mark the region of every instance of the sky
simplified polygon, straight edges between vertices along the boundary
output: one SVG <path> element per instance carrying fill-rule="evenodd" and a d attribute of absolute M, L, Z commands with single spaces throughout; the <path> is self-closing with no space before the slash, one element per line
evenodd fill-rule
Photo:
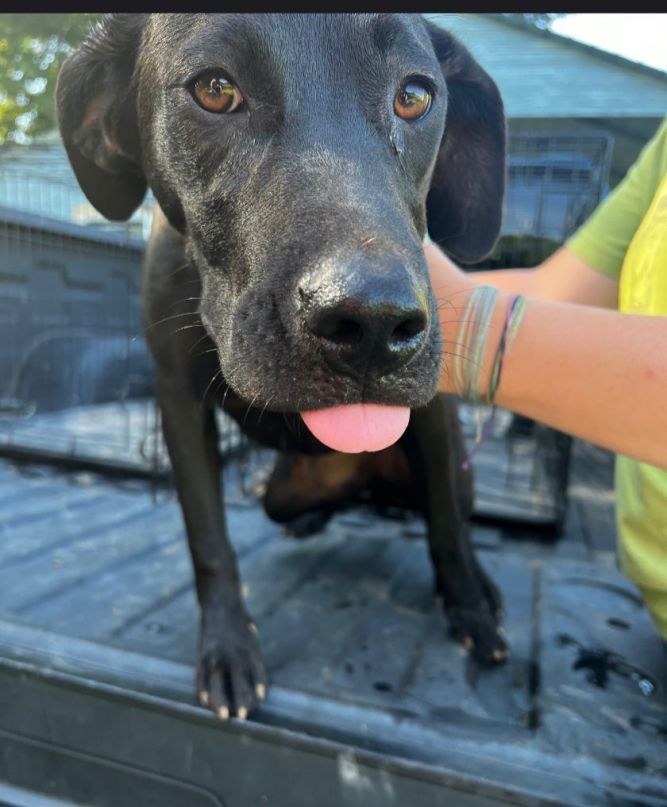
<path fill-rule="evenodd" d="M 620 13 L 611 14 L 595 13 L 569 14 L 555 21 L 551 27 L 553 32 L 576 39 L 635 61 L 644 63 L 667 72 L 667 14 L 649 13 L 636 14 Z"/>

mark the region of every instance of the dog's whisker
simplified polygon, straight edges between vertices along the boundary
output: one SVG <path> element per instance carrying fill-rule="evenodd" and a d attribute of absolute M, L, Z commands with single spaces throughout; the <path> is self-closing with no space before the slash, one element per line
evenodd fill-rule
<path fill-rule="evenodd" d="M 199 316 L 197 312 L 182 312 L 182 313 L 171 315 L 162 319 L 158 320 L 147 325 L 144 329 L 144 333 L 146 333 L 151 329 L 157 326 L 165 323 L 171 320 L 187 316 L 193 317 L 197 317 Z"/>
<path fill-rule="evenodd" d="M 201 329 L 202 326 L 199 324 L 193 324 L 189 325 L 181 326 L 179 328 L 175 329 L 173 333 L 176 334 L 185 330 L 196 328 L 197 329 Z"/>
<path fill-rule="evenodd" d="M 459 296 L 464 294 L 468 295 L 474 290 L 467 288 L 465 289 L 459 289 L 439 295 L 434 295 L 435 297 L 436 303 L 439 303 L 447 301 L 456 296 Z"/>
<path fill-rule="evenodd" d="M 223 396 L 223 398 L 221 404 L 221 408 L 224 409 L 225 402 L 227 398 L 227 396 L 231 388 L 229 384 L 228 384 Z M 216 391 L 216 395 L 219 390 L 219 385 Z M 224 381 L 224 375 L 222 378 L 223 378 Z"/>
<path fill-rule="evenodd" d="M 170 272 L 165 275 L 166 278 L 171 278 L 178 273 L 186 269 L 190 266 L 190 263 L 187 261 L 180 265 Z"/>
<path fill-rule="evenodd" d="M 482 367 L 482 363 L 475 361 L 465 354 L 461 354 L 450 351 L 444 351 L 443 356 L 443 366 L 446 367 L 447 365 L 446 359 L 449 357 L 453 358 L 457 358 L 466 363 L 474 367 L 478 368 Z"/>
<path fill-rule="evenodd" d="M 202 342 L 208 338 L 208 333 L 204 333 L 191 347 L 189 352 L 191 353 L 194 348 L 198 346 Z M 197 355 L 204 355 L 205 353 L 214 351 L 218 348 L 213 347 L 206 350 Z"/>
<path fill-rule="evenodd" d="M 195 297 L 188 297 L 176 300 L 175 300 L 167 306 L 167 310 L 170 310 L 185 303 L 190 302 L 194 302 L 201 303 L 201 296 L 197 296 Z M 183 312 L 186 313 L 200 313 L 196 310 L 191 312 Z"/>
<path fill-rule="evenodd" d="M 451 347 L 459 348 L 463 350 L 467 349 L 469 346 L 466 341 L 461 341 L 446 339 L 448 340 L 443 340 L 443 349 Z"/>
<path fill-rule="evenodd" d="M 302 418 L 299 413 L 302 411 L 301 399 L 299 398 L 297 402 L 297 406 L 296 409 L 297 413 L 296 422 L 296 429 L 297 439 L 301 440 L 302 429 L 305 425 Z"/>
<path fill-rule="evenodd" d="M 256 400 L 257 400 L 258 394 L 255 394 L 253 397 L 246 410 L 242 424 L 245 425 L 248 416 Z"/>
<path fill-rule="evenodd" d="M 269 396 L 269 397 L 266 401 L 260 413 L 258 420 L 258 427 L 261 422 L 262 418 L 274 396 Z"/>
<path fill-rule="evenodd" d="M 201 401 L 202 405 L 204 403 L 207 397 L 209 391 L 212 385 L 218 376 L 222 375 L 222 370 L 218 369 L 214 374 L 208 384 L 203 394 Z"/>
<path fill-rule="evenodd" d="M 440 246 L 441 244 L 455 239 L 459 237 L 464 234 L 464 229 L 456 232 L 448 234 L 448 236 L 440 237 L 432 242 L 437 246 Z"/>
<path fill-rule="evenodd" d="M 213 394 L 214 399 L 218 397 L 222 384 L 227 382 L 226 381 L 221 371 L 220 373 L 220 377 L 217 384 Z M 228 392 L 230 388 L 228 384 L 223 397 L 223 404 Z"/>
<path fill-rule="evenodd" d="M 451 299 L 446 298 L 444 299 L 436 299 L 436 306 L 437 310 L 441 310 L 447 308 L 453 311 L 461 311 L 465 310 L 465 305 L 455 305 Z"/>
<path fill-rule="evenodd" d="M 293 424 L 288 415 L 288 413 L 284 412 L 282 413 L 283 419 L 289 432 L 290 431 L 293 435 L 295 432 L 293 425 Z"/>
<path fill-rule="evenodd" d="M 211 353 L 217 353 L 217 348 L 213 347 L 199 352 L 193 355 L 193 358 L 198 358 Z"/>

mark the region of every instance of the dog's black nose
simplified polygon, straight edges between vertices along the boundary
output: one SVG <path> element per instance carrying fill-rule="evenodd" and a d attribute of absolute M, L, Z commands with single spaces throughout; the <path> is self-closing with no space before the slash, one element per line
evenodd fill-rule
<path fill-rule="evenodd" d="M 326 359 L 334 369 L 360 376 L 385 374 L 407 363 L 419 350 L 425 342 L 428 322 L 425 293 L 421 301 L 407 271 L 402 265 L 374 267 L 362 264 L 355 264 L 344 267 L 335 266 L 304 279 L 298 288 L 307 330 L 317 339 Z"/>

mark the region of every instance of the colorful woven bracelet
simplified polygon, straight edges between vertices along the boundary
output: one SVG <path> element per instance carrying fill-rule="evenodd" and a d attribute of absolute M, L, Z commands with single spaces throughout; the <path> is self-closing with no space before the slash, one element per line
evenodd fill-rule
<path fill-rule="evenodd" d="M 524 314 L 526 302 L 524 296 L 512 294 L 508 301 L 505 322 L 492 367 L 489 385 L 484 401 L 488 405 L 493 405 L 500 381 L 504 358 L 512 341 L 515 337 Z"/>

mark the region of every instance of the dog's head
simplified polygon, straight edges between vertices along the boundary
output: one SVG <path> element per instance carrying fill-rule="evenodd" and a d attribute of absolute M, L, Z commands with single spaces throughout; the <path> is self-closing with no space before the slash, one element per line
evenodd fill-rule
<path fill-rule="evenodd" d="M 79 183 L 93 205 L 109 219 L 124 219 L 133 214 L 149 185 L 172 226 L 185 236 L 188 256 L 201 274 L 201 316 L 218 349 L 223 375 L 241 397 L 274 410 L 291 411 L 363 401 L 414 407 L 425 404 L 435 393 L 442 358 L 436 301 L 432 294 L 421 244 L 426 231 L 454 258 L 466 262 L 480 259 L 492 249 L 499 231 L 504 183 L 505 127 L 501 98 L 493 81 L 452 36 L 414 14 L 110 15 L 63 65 L 57 89 L 58 117 L 64 142 Z"/>

